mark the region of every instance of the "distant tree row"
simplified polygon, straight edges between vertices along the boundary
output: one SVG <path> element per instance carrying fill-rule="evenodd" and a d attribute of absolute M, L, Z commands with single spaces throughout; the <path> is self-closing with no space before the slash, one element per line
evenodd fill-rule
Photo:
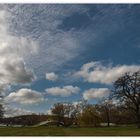
<path fill-rule="evenodd" d="M 114 84 L 114 88 L 110 97 L 102 102 L 95 105 L 87 104 L 87 102 L 86 101 L 82 101 L 75 105 L 68 103 L 56 103 L 52 109 L 52 114 L 56 115 L 59 122 L 63 122 L 64 125 L 67 126 L 74 124 L 79 125 L 97 126 L 103 123 L 107 123 L 107 126 L 110 126 L 110 123 L 121 124 L 133 124 L 135 123 L 140 129 L 140 71 L 133 73 L 127 73 L 118 79 L 112 84 Z M 117 103 L 112 103 L 115 101 Z"/>
<path fill-rule="evenodd" d="M 72 107 L 70 108 L 66 104 L 60 103 L 55 104 L 53 108 L 52 109 L 52 114 L 55 115 L 55 118 L 53 118 L 59 122 L 60 122 L 66 126 L 74 125 L 81 126 L 102 126 L 100 125 L 110 126 L 110 124 L 132 124 L 136 124 L 137 122 L 136 117 L 131 110 L 127 110 L 123 108 L 125 106 L 117 106 L 111 103 L 109 103 L 105 102 L 107 103 L 97 104 L 95 105 L 91 104 L 87 104 L 83 107 L 85 108 L 81 108 L 79 104 L 75 106 L 71 104 Z M 67 110 L 67 107 L 70 109 Z"/>

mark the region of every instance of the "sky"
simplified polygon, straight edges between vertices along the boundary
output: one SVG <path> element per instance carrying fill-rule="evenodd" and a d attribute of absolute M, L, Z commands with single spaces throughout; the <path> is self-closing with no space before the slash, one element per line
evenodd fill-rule
<path fill-rule="evenodd" d="M 128 72 L 135 72 L 140 70 L 140 19 L 140 4 L 121 4 L 123 5 L 115 4 L 0 4 L 0 86 L 0 93 L 4 96 L 5 108 L 5 117 L 32 113 L 47 113 L 54 104 L 60 102 L 68 102 L 75 103 L 83 99 L 87 100 L 90 103 L 97 103 L 104 98 L 109 96 L 113 87 L 112 83 L 125 73 Z"/>

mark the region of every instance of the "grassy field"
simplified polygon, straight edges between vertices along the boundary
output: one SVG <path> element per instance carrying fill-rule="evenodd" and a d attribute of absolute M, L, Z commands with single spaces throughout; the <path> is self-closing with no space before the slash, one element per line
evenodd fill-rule
<path fill-rule="evenodd" d="M 135 127 L 130 126 L 124 127 L 113 127 L 107 128 L 107 127 L 89 128 L 75 128 L 53 127 L 49 128 L 49 127 L 42 126 L 40 127 L 33 127 L 35 128 L 27 127 L 18 128 L 6 127 L 0 128 L 0 136 L 140 136 L 140 129 L 139 129 Z"/>

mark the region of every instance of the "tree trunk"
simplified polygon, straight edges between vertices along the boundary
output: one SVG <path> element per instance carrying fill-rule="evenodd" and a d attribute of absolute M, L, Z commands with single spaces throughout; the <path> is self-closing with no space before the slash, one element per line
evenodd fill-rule
<path fill-rule="evenodd" d="M 110 127 L 110 123 L 109 120 L 107 126 Z"/>

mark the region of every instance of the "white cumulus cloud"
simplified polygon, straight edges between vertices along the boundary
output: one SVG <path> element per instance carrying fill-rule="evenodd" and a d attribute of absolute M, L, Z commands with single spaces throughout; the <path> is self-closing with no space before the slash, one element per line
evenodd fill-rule
<path fill-rule="evenodd" d="M 84 90 L 83 97 L 85 100 L 97 99 L 101 99 L 108 96 L 110 94 L 110 90 L 107 88 L 92 88 L 90 89 L 89 89 L 85 91 Z"/>
<path fill-rule="evenodd" d="M 0 80 L 2 83 L 13 84 L 18 84 L 22 83 L 23 84 L 32 82 L 34 80 L 34 76 L 32 72 L 33 71 L 28 70 L 25 65 L 23 60 L 18 58 L 12 59 L 8 58 L 10 59 L 4 57 L 0 57 L 0 68 L 1 66 L 0 73 Z"/>
<path fill-rule="evenodd" d="M 95 83 L 110 84 L 119 78 L 119 77 L 128 72 L 135 72 L 139 70 L 140 70 L 140 65 L 118 65 L 113 67 L 109 65 L 107 66 L 102 65 L 102 63 L 100 62 L 95 62 L 97 61 L 93 62 L 87 63 L 82 66 L 80 71 L 77 72 L 73 75 L 84 78 L 84 80 L 89 82 L 91 83 Z"/>
<path fill-rule="evenodd" d="M 29 89 L 25 88 L 23 88 L 17 91 L 18 92 L 13 92 L 8 95 L 5 99 L 6 99 L 6 101 L 12 102 L 16 102 L 22 104 L 36 104 L 41 102 L 44 101 L 43 95 L 39 92 Z"/>
<path fill-rule="evenodd" d="M 46 79 L 52 81 L 56 81 L 58 79 L 58 75 L 53 72 L 49 72 L 51 73 L 46 73 Z"/>
<path fill-rule="evenodd" d="M 75 94 L 79 93 L 80 89 L 79 87 L 75 86 L 67 85 L 69 86 L 60 87 L 56 87 L 48 88 L 46 89 L 46 93 L 54 96 L 59 96 L 66 97 L 72 95 L 70 94 Z"/>

